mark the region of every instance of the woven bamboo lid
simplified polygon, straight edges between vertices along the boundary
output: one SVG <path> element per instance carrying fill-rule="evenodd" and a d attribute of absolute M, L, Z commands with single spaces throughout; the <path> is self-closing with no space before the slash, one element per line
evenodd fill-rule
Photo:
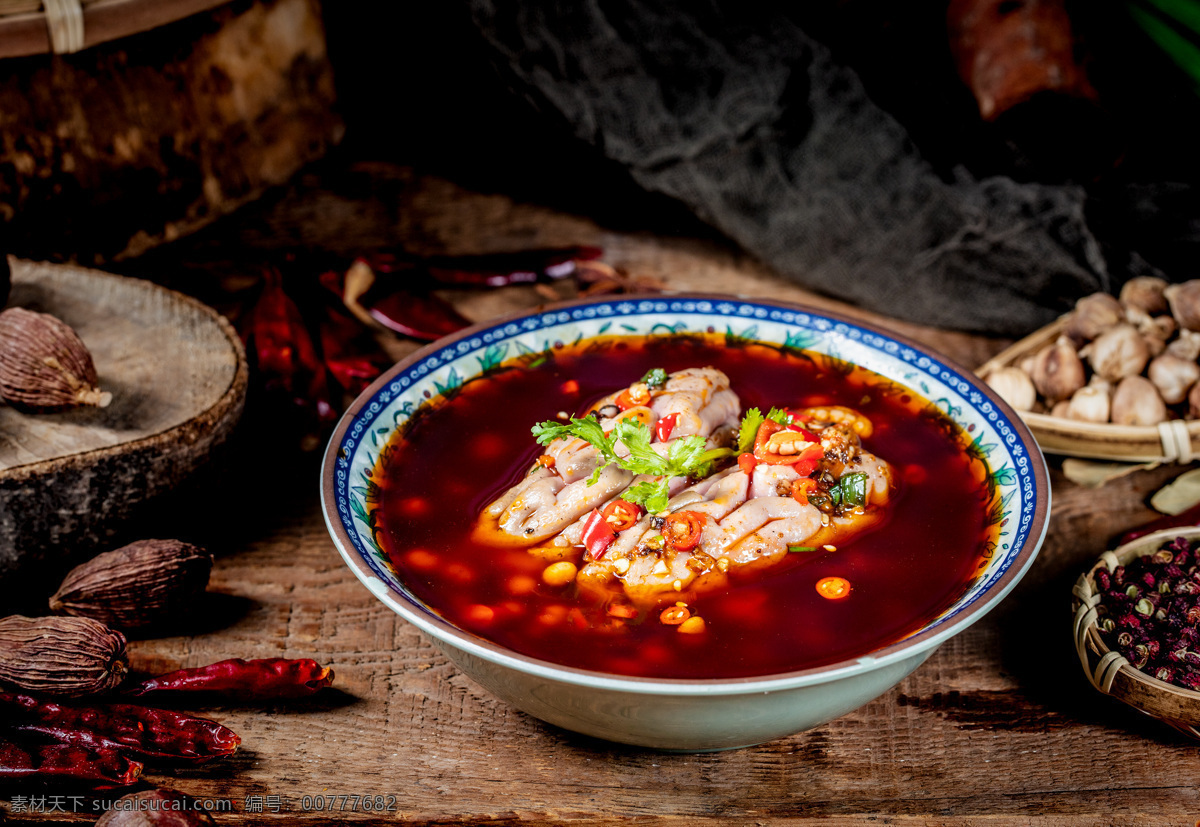
<path fill-rule="evenodd" d="M 105 42 L 145 31 L 224 4 L 230 0 L 0 0 L 0 58 L 42 54 L 50 52 L 64 54 L 74 52 Z"/>

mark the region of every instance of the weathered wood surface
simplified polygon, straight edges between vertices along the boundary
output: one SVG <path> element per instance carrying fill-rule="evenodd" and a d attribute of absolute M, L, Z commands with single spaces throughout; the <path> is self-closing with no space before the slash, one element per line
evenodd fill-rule
<path fill-rule="evenodd" d="M 60 573 L 113 537 L 158 495 L 170 491 L 207 463 L 237 425 L 245 405 L 249 366 L 236 333 L 228 321 L 198 301 L 145 280 L 127 278 L 74 266 L 14 260 L 10 306 L 54 315 L 75 329 L 93 357 L 100 387 L 113 395 L 111 403 L 102 409 L 89 407 L 34 415 L 0 404 L 0 590 L 22 592 L 48 572 Z"/>
<path fill-rule="evenodd" d="M 1091 491 L 1072 485 L 1052 459 L 1053 518 L 1043 551 L 1024 581 L 998 609 L 947 643 L 897 688 L 854 712 L 809 732 L 750 748 L 711 754 L 671 755 L 604 743 L 543 725 L 491 697 L 455 670 L 424 635 L 382 606 L 351 576 L 333 548 L 319 514 L 314 458 L 270 459 L 267 433 L 243 433 L 236 466 L 220 480 L 164 508 L 146 532 L 171 532 L 207 544 L 217 555 L 210 606 L 196 618 L 193 636 L 134 642 L 133 667 L 152 672 L 234 656 L 313 656 L 336 667 L 339 691 L 287 706 L 225 707 L 205 711 L 243 735 L 244 751 L 223 764 L 148 777 L 203 799 L 230 801 L 234 813 L 216 816 L 218 823 L 249 825 L 296 823 L 849 825 L 869 822 L 905 825 L 1193 825 L 1200 816 L 1200 750 L 1182 735 L 1093 691 L 1079 669 L 1071 637 L 1070 586 L 1115 533 L 1153 516 L 1142 500 L 1180 469 L 1142 471 Z M 609 260 L 674 286 L 831 303 L 799 292 L 716 242 L 611 232 L 586 220 L 383 167 L 364 177 L 303 181 L 234 234 L 247 251 L 286 244 L 289 232 L 325 249 L 400 239 L 417 250 L 459 252 L 581 242 L 603 245 Z M 981 363 L 1007 343 L 890 324 L 969 366 Z M 540 300 L 529 288 L 461 298 L 460 304 L 474 319 Z M 301 811 L 305 796 L 394 796 L 395 811 L 379 815 L 334 798 L 335 813 Z M 95 817 L 84 813 L 13 813 L 12 796 L 33 792 L 4 787 L 0 804 L 15 819 L 79 824 Z M 220 272 L 229 250 L 209 236 L 180 254 L 208 260 L 192 272 Z"/>

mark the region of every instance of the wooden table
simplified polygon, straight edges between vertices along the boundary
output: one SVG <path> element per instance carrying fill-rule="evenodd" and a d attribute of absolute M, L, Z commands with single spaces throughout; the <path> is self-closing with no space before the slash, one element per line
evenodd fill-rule
<path fill-rule="evenodd" d="M 1192 740 L 1092 690 L 1079 668 L 1071 638 L 1070 586 L 1116 533 L 1154 517 L 1143 500 L 1181 469 L 1143 470 L 1094 490 L 1073 485 L 1052 457 L 1053 519 L 1041 554 L 1021 584 L 994 612 L 948 642 L 894 690 L 825 726 L 760 746 L 710 754 L 667 754 L 609 744 L 549 727 L 499 702 L 458 672 L 426 637 L 371 597 L 343 564 L 326 532 L 317 501 L 317 458 L 279 446 L 252 413 L 225 464 L 166 502 L 144 534 L 182 536 L 203 543 L 217 555 L 209 602 L 192 635 L 131 643 L 133 668 L 155 672 L 229 657 L 310 656 L 336 667 L 338 690 L 295 704 L 232 706 L 203 711 L 241 734 L 244 747 L 234 758 L 211 766 L 146 776 L 233 812 L 215 815 L 218 823 L 250 825 L 304 822 L 478 824 L 887 824 L 1022 825 L 1195 824 L 1200 816 L 1200 751 Z M 607 261 L 680 290 L 726 291 L 806 302 L 855 314 L 854 310 L 800 291 L 716 240 L 612 231 L 578 216 L 473 191 L 393 165 L 334 165 L 300 178 L 288 189 L 208 233 L 123 267 L 211 298 L 257 255 L 299 241 L 340 253 L 399 240 L 417 251 L 462 253 L 578 243 L 601 245 Z M 875 318 L 870 320 L 910 336 L 968 366 L 977 366 L 1008 343 Z M 545 299 L 530 287 L 453 297 L 464 313 L 476 320 Z M 12 821 L 83 823 L 95 815 L 14 804 L 15 788 L 0 798 Z M 389 345 L 397 357 L 416 346 L 396 339 Z M 366 799 L 391 806 L 383 813 L 365 810 Z"/>

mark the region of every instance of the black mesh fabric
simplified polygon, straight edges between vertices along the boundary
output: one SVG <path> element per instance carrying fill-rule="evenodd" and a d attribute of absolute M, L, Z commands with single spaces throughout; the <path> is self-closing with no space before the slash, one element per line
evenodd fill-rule
<path fill-rule="evenodd" d="M 899 122 L 871 100 L 858 76 L 790 19 L 756 3 L 586 0 L 554 5 L 520 0 L 470 0 L 472 18 L 514 88 L 539 108 L 564 121 L 575 136 L 626 168 L 643 188 L 672 197 L 787 278 L 806 287 L 899 318 L 946 327 L 1005 335 L 1020 335 L 1054 319 L 1083 294 L 1112 288 L 1104 257 L 1085 220 L 1085 191 L 1075 186 L 1016 182 L 1002 177 L 978 179 L 961 169 L 942 176 L 924 159 Z"/>

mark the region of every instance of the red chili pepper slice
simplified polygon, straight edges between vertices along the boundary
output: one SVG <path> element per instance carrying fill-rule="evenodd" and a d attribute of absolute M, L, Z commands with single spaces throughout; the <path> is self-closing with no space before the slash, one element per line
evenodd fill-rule
<path fill-rule="evenodd" d="M 802 477 L 813 470 L 823 453 L 817 436 L 802 428 L 789 428 L 771 420 L 766 420 L 760 427 L 756 435 L 753 451 L 754 458 L 760 463 L 776 465 L 797 465 L 803 456 L 811 460 L 815 455 L 813 448 L 819 449 L 820 454 L 806 472 L 802 472 Z M 767 444 L 773 435 L 785 430 L 799 434 L 808 444 L 805 449 L 795 454 L 778 454 L 767 450 Z"/>
<path fill-rule="evenodd" d="M 666 543 L 677 550 L 686 551 L 693 549 L 699 544 L 705 523 L 705 515 L 692 511 L 679 511 L 667 516 L 662 532 Z"/>
<path fill-rule="evenodd" d="M 655 431 L 656 440 L 660 442 L 665 442 L 669 440 L 671 434 L 677 425 L 679 413 L 672 413 L 673 414 L 660 418 L 656 424 Z"/>
<path fill-rule="evenodd" d="M 738 465 L 741 471 L 749 475 L 753 474 L 755 468 L 758 462 L 752 453 L 743 453 L 738 456 Z"/>
<path fill-rule="evenodd" d="M 810 444 L 797 455 L 797 460 L 793 466 L 794 468 L 801 477 L 806 477 L 812 473 L 824 457 L 824 448 L 819 444 Z"/>
<path fill-rule="evenodd" d="M 202 667 L 181 670 L 149 679 L 128 690 L 128 694 L 140 696 L 156 692 L 194 692 L 221 693 L 239 700 L 268 700 L 300 697 L 310 695 L 332 683 L 334 676 L 333 669 L 321 666 L 312 659 L 267 658 L 253 660 L 229 659 Z"/>
<path fill-rule="evenodd" d="M 620 410 L 624 411 L 637 406 L 637 403 L 634 402 L 630 391 L 627 389 L 622 391 L 615 400 L 615 403 Z"/>
<path fill-rule="evenodd" d="M 643 510 L 637 505 L 621 499 L 616 499 L 609 503 L 601 513 L 604 520 L 614 531 L 619 532 L 632 527 L 637 523 Z"/>
<path fill-rule="evenodd" d="M 791 495 L 793 499 L 803 505 L 807 505 L 809 501 L 808 495 L 818 487 L 817 481 L 807 477 L 803 477 L 793 481 L 791 489 Z"/>
<path fill-rule="evenodd" d="M 616 532 L 605 520 L 599 509 L 593 509 L 585 522 L 582 535 L 582 540 L 589 557 L 595 560 L 601 559 L 616 537 Z"/>

